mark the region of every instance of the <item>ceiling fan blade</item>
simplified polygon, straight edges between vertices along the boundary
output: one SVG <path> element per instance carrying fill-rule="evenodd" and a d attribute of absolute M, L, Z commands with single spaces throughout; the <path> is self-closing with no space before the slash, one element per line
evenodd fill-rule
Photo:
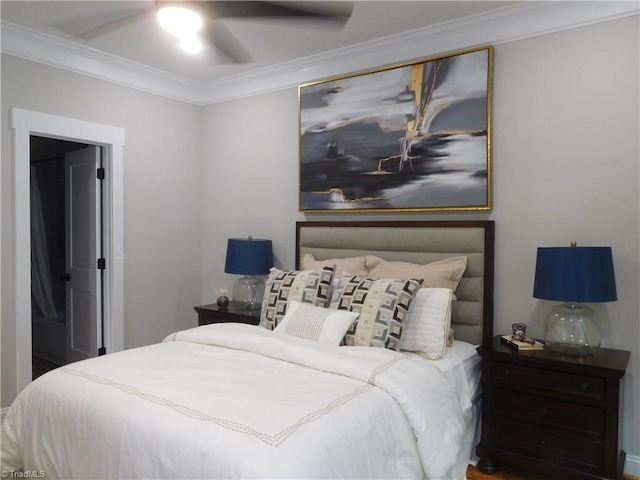
<path fill-rule="evenodd" d="M 147 16 L 151 15 L 153 12 L 153 8 L 148 8 L 132 13 L 130 10 L 126 11 L 126 15 L 107 22 L 92 28 L 75 33 L 74 36 L 84 40 L 92 40 L 110 32 L 114 31 L 138 21 Z"/>
<path fill-rule="evenodd" d="M 252 57 L 234 35 L 220 20 L 227 18 L 293 19 L 322 20 L 331 20 L 333 24 L 344 24 L 350 16 L 353 10 L 352 2 L 328 1 L 283 2 L 233 0 L 227 1 L 212 0 L 196 1 L 185 0 L 182 4 L 189 4 L 200 12 L 205 18 L 205 26 L 202 35 L 206 42 L 215 48 L 227 58 L 235 63 L 247 63 L 252 61 Z M 156 0 L 157 7 L 175 2 L 175 0 Z"/>
<path fill-rule="evenodd" d="M 222 1 L 210 0 L 205 2 L 213 11 L 217 18 L 295 18 L 324 19 L 338 21 L 346 21 L 352 13 L 353 7 L 352 2 L 332 1 L 273 2 L 269 1 Z"/>
<path fill-rule="evenodd" d="M 252 57 L 237 39 L 233 33 L 220 21 L 209 21 L 207 27 L 202 33 L 204 40 L 216 49 L 233 63 L 248 63 L 252 61 Z"/>
<path fill-rule="evenodd" d="M 348 20 L 353 10 L 353 3 L 344 1 L 291 1 L 279 2 L 265 1 L 219 0 L 146 0 L 143 2 L 131 2 L 134 8 L 111 10 L 97 22 L 95 18 L 82 21 L 68 22 L 58 28 L 83 40 L 91 40 L 136 22 L 147 16 L 154 14 L 157 9 L 163 6 L 188 6 L 201 13 L 205 19 L 201 38 L 211 46 L 215 48 L 225 57 L 235 63 L 246 63 L 252 61 L 251 56 L 228 28 L 219 20 L 225 18 L 294 19 L 319 20 L 329 20 L 332 25 L 343 24 Z"/>

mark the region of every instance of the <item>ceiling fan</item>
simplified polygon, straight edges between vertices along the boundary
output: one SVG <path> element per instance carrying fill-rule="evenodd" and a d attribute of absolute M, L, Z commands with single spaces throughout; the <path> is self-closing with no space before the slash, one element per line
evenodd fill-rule
<path fill-rule="evenodd" d="M 286 2 L 259 1 L 173 0 L 156 0 L 134 10 L 113 11 L 111 17 L 100 20 L 93 19 L 89 28 L 84 27 L 78 31 L 77 25 L 73 28 L 74 32 L 69 32 L 69 28 L 59 27 L 76 37 L 85 40 L 91 40 L 150 16 L 156 15 L 161 26 L 180 40 L 180 44 L 183 49 L 192 53 L 198 51 L 204 45 L 212 46 L 233 63 L 246 63 L 252 61 L 251 57 L 241 43 L 221 21 L 228 18 L 251 19 L 264 19 L 319 20 L 334 26 L 343 26 L 352 14 L 353 6 L 352 2 L 338 1 L 312 1 Z"/>

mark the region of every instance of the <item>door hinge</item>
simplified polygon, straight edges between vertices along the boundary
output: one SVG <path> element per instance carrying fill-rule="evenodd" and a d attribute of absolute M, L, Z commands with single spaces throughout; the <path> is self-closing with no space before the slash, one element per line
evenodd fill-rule
<path fill-rule="evenodd" d="M 100 270 L 104 270 L 106 267 L 106 262 L 104 258 L 99 258 L 97 261 L 97 268 Z"/>
<path fill-rule="evenodd" d="M 99 180 L 103 180 L 105 177 L 105 168 L 101 167 L 97 169 L 97 177 Z"/>

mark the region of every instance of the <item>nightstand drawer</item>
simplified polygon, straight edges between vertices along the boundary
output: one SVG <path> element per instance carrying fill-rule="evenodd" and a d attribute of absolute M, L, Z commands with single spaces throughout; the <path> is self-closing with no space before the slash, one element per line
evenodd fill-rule
<path fill-rule="evenodd" d="M 519 387 L 527 390 L 540 389 L 541 396 L 548 392 L 553 392 L 566 395 L 598 400 L 603 400 L 605 396 L 605 379 L 584 376 L 518 365 L 499 362 L 494 362 L 492 385 L 496 387 L 505 388 Z"/>
<path fill-rule="evenodd" d="M 512 392 L 504 390 L 493 390 L 493 411 L 495 416 L 502 417 L 511 421 L 528 425 L 537 426 L 546 430 L 564 433 L 573 433 L 590 436 L 594 439 L 600 439 L 604 437 L 605 413 L 603 409 L 594 408 L 551 399 Z"/>
<path fill-rule="evenodd" d="M 216 323 L 225 323 L 229 322 L 240 323 L 245 323 L 254 325 L 258 325 L 260 321 L 260 310 L 244 310 L 239 307 L 237 303 L 232 301 L 226 309 L 222 309 L 216 304 L 212 304 L 195 307 L 194 308 L 198 314 L 198 326 Z"/>
<path fill-rule="evenodd" d="M 566 465 L 570 463 L 576 467 L 599 470 L 603 467 L 603 442 L 591 441 L 576 437 L 554 433 L 512 422 L 495 419 L 492 428 L 495 443 L 505 450 L 532 456 L 552 463 L 556 462 Z"/>
<path fill-rule="evenodd" d="M 631 352 L 602 348 L 589 357 L 571 357 L 546 349 L 534 352 L 519 352 L 502 343 L 501 335 L 496 335 L 490 344 L 483 345 L 478 351 L 482 358 L 482 439 L 475 449 L 480 458 L 479 467 L 483 473 L 494 473 L 502 462 L 531 473 L 536 478 L 621 480 L 625 454 L 619 447 L 618 415 L 620 408 L 620 381 L 625 372 Z"/>
<path fill-rule="evenodd" d="M 238 315 L 220 313 L 213 315 L 205 313 L 199 313 L 199 325 L 204 325 L 218 323 L 245 323 L 255 325 L 259 324 L 259 317 L 255 316 L 250 316 L 242 317 Z"/>

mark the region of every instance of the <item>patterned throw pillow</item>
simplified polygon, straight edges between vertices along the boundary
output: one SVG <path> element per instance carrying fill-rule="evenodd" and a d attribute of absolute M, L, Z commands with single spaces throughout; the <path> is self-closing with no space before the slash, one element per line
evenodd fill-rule
<path fill-rule="evenodd" d="M 327 343 L 338 346 L 349 328 L 358 317 L 358 313 L 344 310 L 334 310 L 301 303 L 295 300 L 291 300 L 288 306 L 286 314 L 274 330 L 274 334 L 287 335 L 322 343 Z"/>
<path fill-rule="evenodd" d="M 345 345 L 358 346 L 368 346 L 393 349 L 398 349 L 402 332 L 403 322 L 408 313 L 412 300 L 421 287 L 422 280 L 374 279 L 357 275 L 344 275 L 340 281 L 331 301 L 331 308 L 353 311 L 360 313 L 357 322 L 350 327 L 344 339 Z"/>
<path fill-rule="evenodd" d="M 328 306 L 334 273 L 334 267 L 326 267 L 321 270 L 281 270 L 272 268 L 265 287 L 265 292 L 261 312 L 260 326 L 272 330 L 276 327 L 286 314 L 287 306 L 291 300 L 296 300 L 302 303 L 307 303 L 322 307 Z"/>

